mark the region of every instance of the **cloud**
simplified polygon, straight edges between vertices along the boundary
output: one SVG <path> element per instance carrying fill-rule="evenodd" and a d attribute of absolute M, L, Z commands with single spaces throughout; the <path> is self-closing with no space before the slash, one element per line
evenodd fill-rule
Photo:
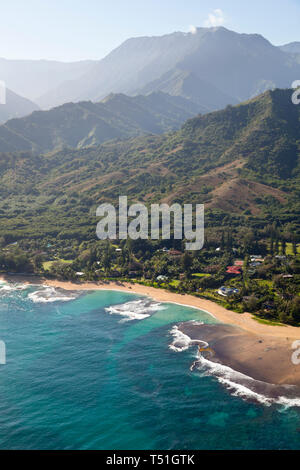
<path fill-rule="evenodd" d="M 225 19 L 223 11 L 220 9 L 216 9 L 211 13 L 209 14 L 204 24 L 205 27 L 216 27 L 221 26 L 225 23 Z"/>
<path fill-rule="evenodd" d="M 189 30 L 190 33 L 193 34 L 197 34 L 197 27 L 193 25 L 190 25 Z"/>

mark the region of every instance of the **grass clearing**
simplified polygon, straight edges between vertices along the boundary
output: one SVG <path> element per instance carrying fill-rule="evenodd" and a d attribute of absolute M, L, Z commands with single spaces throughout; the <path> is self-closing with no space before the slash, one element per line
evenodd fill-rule
<path fill-rule="evenodd" d="M 57 262 L 59 262 L 65 264 L 70 264 L 74 261 L 70 260 L 60 259 L 55 259 L 57 260 L 48 261 L 44 262 L 43 265 L 43 269 L 46 270 L 50 270 L 53 264 Z"/>

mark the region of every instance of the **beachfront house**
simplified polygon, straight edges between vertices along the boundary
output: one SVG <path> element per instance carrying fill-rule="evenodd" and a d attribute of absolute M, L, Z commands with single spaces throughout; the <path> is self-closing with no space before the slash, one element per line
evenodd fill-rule
<path fill-rule="evenodd" d="M 168 281 L 168 277 L 164 275 L 161 275 L 157 276 L 156 280 L 159 282 L 164 282 Z"/>
<path fill-rule="evenodd" d="M 227 286 L 222 286 L 218 291 L 217 290 L 218 294 L 224 297 L 228 297 L 239 293 L 239 290 L 235 288 L 225 287 Z"/>

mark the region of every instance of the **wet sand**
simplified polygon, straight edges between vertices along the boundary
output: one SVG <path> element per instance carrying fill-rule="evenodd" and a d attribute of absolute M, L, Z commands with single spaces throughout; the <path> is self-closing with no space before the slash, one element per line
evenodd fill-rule
<path fill-rule="evenodd" d="M 279 337 L 266 337 L 250 333 L 234 326 L 228 325 L 200 325 L 189 322 L 179 326 L 179 330 L 188 336 L 193 340 L 200 340 L 208 343 L 211 352 L 201 352 L 202 355 L 211 361 L 226 365 L 232 369 L 256 380 L 270 384 L 289 385 L 296 385 L 300 388 L 300 365 L 294 365 L 291 358 L 294 351 L 290 340 Z"/>

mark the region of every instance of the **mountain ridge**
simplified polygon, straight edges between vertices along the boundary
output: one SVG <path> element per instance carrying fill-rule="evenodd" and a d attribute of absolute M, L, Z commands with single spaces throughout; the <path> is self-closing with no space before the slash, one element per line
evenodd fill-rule
<path fill-rule="evenodd" d="M 38 111 L 22 119 L 13 119 L 0 126 L 0 151 L 32 151 L 39 153 L 53 150 L 57 148 L 69 147 L 73 148 L 99 144 L 107 140 L 127 138 L 147 133 L 160 133 L 179 128 L 185 120 L 206 110 L 181 97 L 172 97 L 158 91 L 147 96 L 129 97 L 123 94 L 111 94 L 100 103 L 92 103 L 91 101 L 65 104 L 47 111 Z"/>
<path fill-rule="evenodd" d="M 90 72 L 84 75 L 80 79 L 63 84 L 42 99 L 39 103 L 42 107 L 47 105 L 47 100 L 59 105 L 63 100 L 72 101 L 87 100 L 98 101 L 111 92 L 135 95 L 155 81 L 160 81 L 165 75 L 176 69 L 191 73 L 198 78 L 200 87 L 214 86 L 218 93 L 233 98 L 232 104 L 243 101 L 272 88 L 285 88 L 290 87 L 292 82 L 300 73 L 300 65 L 296 59 L 272 44 L 260 34 L 239 34 L 222 27 L 216 28 L 197 28 L 197 33 L 173 33 L 169 35 L 128 39 L 95 65 Z M 222 99 L 217 109 L 224 107 Z M 195 96 L 195 102 L 199 102 Z M 209 108 L 214 109 L 215 105 Z"/>
<path fill-rule="evenodd" d="M 42 221 L 57 210 L 62 211 L 59 204 L 78 210 L 81 225 L 88 224 L 87 220 L 91 220 L 97 206 L 101 202 L 117 203 L 119 195 L 127 194 L 129 200 L 147 203 L 156 202 L 203 203 L 217 214 L 225 213 L 233 217 L 240 217 L 244 224 L 247 218 L 295 223 L 300 212 L 299 196 L 300 190 L 300 107 L 291 103 L 291 90 L 277 90 L 266 92 L 258 97 L 236 106 L 228 106 L 223 110 L 189 119 L 180 130 L 161 135 L 151 135 L 132 138 L 128 140 L 106 142 L 100 145 L 74 149 L 64 149 L 43 155 L 34 155 L 30 153 L 0 153 L 2 203 L 0 205 L 0 213 L 6 225 L 7 214 L 20 204 L 25 205 L 28 216 L 9 223 L 29 228 L 30 224 L 43 226 Z M 62 230 L 80 230 L 75 219 L 69 220 L 70 214 L 60 211 L 59 220 L 55 219 L 52 229 L 58 233 Z"/>

